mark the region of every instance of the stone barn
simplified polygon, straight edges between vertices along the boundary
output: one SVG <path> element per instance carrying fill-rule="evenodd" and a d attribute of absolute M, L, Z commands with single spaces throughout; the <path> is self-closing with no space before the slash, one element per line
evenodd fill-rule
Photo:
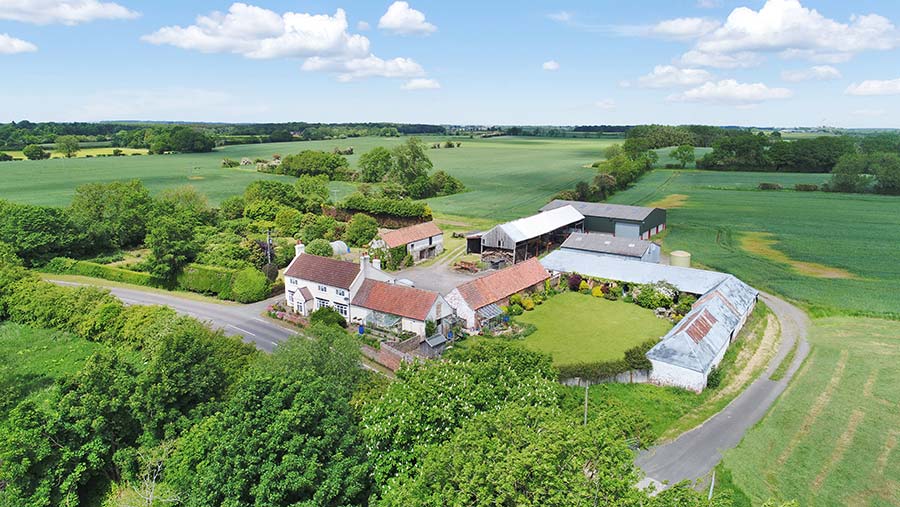
<path fill-rule="evenodd" d="M 562 200 L 553 200 L 539 210 L 543 213 L 571 205 L 585 217 L 584 226 L 584 231 L 610 234 L 619 237 L 646 239 L 665 230 L 667 214 L 666 209 L 590 202 Z"/>

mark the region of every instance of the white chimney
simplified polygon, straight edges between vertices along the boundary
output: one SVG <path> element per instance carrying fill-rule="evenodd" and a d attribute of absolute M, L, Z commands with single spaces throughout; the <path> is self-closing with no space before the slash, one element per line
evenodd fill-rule
<path fill-rule="evenodd" d="M 372 262 L 373 267 L 378 270 L 381 270 L 381 261 L 379 258 L 375 258 Z"/>
<path fill-rule="evenodd" d="M 305 245 L 300 241 L 298 241 L 295 246 L 295 257 L 305 253 Z"/>

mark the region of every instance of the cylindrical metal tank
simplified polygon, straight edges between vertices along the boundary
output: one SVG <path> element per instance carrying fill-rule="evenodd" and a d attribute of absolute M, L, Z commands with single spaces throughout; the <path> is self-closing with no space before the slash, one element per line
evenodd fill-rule
<path fill-rule="evenodd" d="M 672 266 L 685 267 L 691 267 L 691 254 L 688 252 L 679 250 L 671 252 L 670 257 L 670 263 Z"/>

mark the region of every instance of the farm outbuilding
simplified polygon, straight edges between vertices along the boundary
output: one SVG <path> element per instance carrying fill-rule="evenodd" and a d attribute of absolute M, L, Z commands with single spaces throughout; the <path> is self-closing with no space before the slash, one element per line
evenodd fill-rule
<path fill-rule="evenodd" d="M 658 263 L 660 259 L 660 246 L 650 241 L 633 238 L 616 237 L 608 234 L 592 233 L 575 233 L 571 234 L 563 243 L 560 248 L 566 250 L 591 252 L 596 254 L 631 260 Z"/>
<path fill-rule="evenodd" d="M 573 207 L 563 206 L 552 210 L 498 225 L 481 235 L 482 256 L 495 256 L 504 261 L 514 264 L 545 253 L 551 249 L 554 244 L 559 245 L 573 232 L 583 231 L 584 216 Z"/>
<path fill-rule="evenodd" d="M 557 200 L 552 201 L 539 210 L 543 213 L 569 206 L 575 208 L 585 217 L 584 226 L 584 231 L 611 234 L 619 237 L 647 239 L 666 229 L 666 210 L 661 208 L 642 207 L 602 203 L 562 200 Z"/>
<path fill-rule="evenodd" d="M 416 263 L 436 256 L 443 251 L 443 231 L 432 221 L 422 223 L 382 233 L 371 242 L 372 248 L 384 248 L 391 249 L 404 246 L 407 251 Z"/>

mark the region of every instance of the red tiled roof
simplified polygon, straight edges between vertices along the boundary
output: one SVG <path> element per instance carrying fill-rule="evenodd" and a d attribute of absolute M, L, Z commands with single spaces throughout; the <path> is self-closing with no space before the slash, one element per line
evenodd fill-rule
<path fill-rule="evenodd" d="M 366 279 L 361 285 L 351 304 L 355 306 L 421 321 L 426 320 L 438 296 L 435 292 L 387 283 L 370 279 Z"/>
<path fill-rule="evenodd" d="M 423 223 L 390 231 L 381 235 L 381 238 L 385 243 L 388 248 L 393 248 L 406 245 L 413 242 L 442 234 L 442 232 L 433 221 Z"/>
<path fill-rule="evenodd" d="M 476 310 L 489 304 L 494 303 L 539 283 L 549 278 L 549 274 L 536 258 L 532 258 L 518 264 L 506 268 L 484 277 L 464 283 L 457 288 L 463 298 L 472 309 Z"/>
<path fill-rule="evenodd" d="M 301 296 L 303 297 L 303 301 L 310 301 L 314 298 L 313 297 L 311 293 L 307 287 L 301 287 L 299 291 Z"/>
<path fill-rule="evenodd" d="M 348 289 L 360 271 L 360 264 L 328 258 L 310 254 L 302 254 L 291 262 L 284 275 L 340 288 Z"/>

